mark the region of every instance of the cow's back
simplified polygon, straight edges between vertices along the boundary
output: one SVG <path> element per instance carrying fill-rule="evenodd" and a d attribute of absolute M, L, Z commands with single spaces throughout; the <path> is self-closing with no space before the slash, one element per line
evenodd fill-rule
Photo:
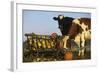
<path fill-rule="evenodd" d="M 80 20 L 80 24 L 85 23 L 83 24 L 88 25 L 89 29 L 91 29 L 91 19 L 89 18 L 81 18 Z"/>

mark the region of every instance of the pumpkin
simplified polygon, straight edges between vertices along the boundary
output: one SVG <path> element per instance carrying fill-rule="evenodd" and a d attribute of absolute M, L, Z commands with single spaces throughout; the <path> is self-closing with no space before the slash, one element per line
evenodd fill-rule
<path fill-rule="evenodd" d="M 64 60 L 72 60 L 73 59 L 73 55 L 71 51 L 67 51 L 64 56 Z"/>
<path fill-rule="evenodd" d="M 56 39 L 57 37 L 57 33 L 52 33 L 51 36 L 52 39 Z"/>

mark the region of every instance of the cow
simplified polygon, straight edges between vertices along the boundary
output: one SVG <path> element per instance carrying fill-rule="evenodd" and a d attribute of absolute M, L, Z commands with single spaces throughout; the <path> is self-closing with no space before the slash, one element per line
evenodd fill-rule
<path fill-rule="evenodd" d="M 60 30 L 63 36 L 64 36 L 62 42 L 63 40 L 63 46 L 64 44 L 63 48 L 68 49 L 70 47 L 70 42 L 66 42 L 66 41 L 68 38 L 68 36 L 67 36 L 69 33 L 69 31 L 72 25 L 72 21 L 75 19 L 70 17 L 65 17 L 62 15 L 58 15 L 58 17 L 53 17 L 54 20 L 58 21 L 58 27 Z M 66 46 L 66 43 L 69 43 L 69 45 Z"/>
<path fill-rule="evenodd" d="M 81 48 L 82 46 L 83 49 L 79 49 L 78 57 L 79 56 L 81 55 L 84 56 L 85 47 L 84 49 L 85 46 L 85 41 L 86 39 L 90 39 L 91 26 L 91 22 L 90 18 L 79 18 L 65 17 L 62 15 L 58 15 L 58 17 L 53 17 L 54 20 L 58 21 L 59 28 L 62 34 L 62 36 L 64 36 L 63 40 L 62 38 L 64 45 L 63 43 L 63 48 L 67 49 L 71 48 L 70 39 L 74 39 L 74 40 L 77 44 L 79 48 Z M 70 46 L 67 45 L 68 43 L 69 45 Z"/>
<path fill-rule="evenodd" d="M 89 18 L 77 18 L 75 19 L 74 19 L 72 23 L 74 23 L 71 25 L 79 25 L 81 27 L 82 31 L 80 35 L 80 38 L 82 42 L 81 41 L 80 47 L 83 48 L 79 50 L 78 56 L 80 56 L 82 53 L 82 56 L 84 56 L 85 48 L 85 44 L 86 40 L 90 40 L 91 38 L 91 19 Z"/>

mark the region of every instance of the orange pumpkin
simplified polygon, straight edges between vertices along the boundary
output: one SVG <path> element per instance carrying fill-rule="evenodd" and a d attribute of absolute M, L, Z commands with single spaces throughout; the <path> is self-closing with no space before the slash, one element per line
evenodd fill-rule
<path fill-rule="evenodd" d="M 73 55 L 71 51 L 69 51 L 65 53 L 64 58 L 66 60 L 72 60 L 73 59 Z"/>

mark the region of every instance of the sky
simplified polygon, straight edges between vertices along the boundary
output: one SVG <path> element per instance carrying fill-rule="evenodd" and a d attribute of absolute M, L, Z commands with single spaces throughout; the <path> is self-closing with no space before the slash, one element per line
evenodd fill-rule
<path fill-rule="evenodd" d="M 32 32 L 36 34 L 45 35 L 49 35 L 53 33 L 54 32 L 55 32 L 59 35 L 61 35 L 61 33 L 58 27 L 58 22 L 54 20 L 53 21 L 53 17 L 58 17 L 58 15 L 64 15 L 66 18 L 66 16 L 69 17 L 77 18 L 80 17 L 91 18 L 91 14 L 89 13 L 85 13 L 79 12 L 81 13 L 77 12 L 61 12 L 47 11 L 41 11 L 27 10 L 23 10 L 22 16 L 23 15 L 22 21 L 23 29 L 23 34 L 24 38 L 25 38 L 24 34 L 27 33 L 32 33 Z"/>

